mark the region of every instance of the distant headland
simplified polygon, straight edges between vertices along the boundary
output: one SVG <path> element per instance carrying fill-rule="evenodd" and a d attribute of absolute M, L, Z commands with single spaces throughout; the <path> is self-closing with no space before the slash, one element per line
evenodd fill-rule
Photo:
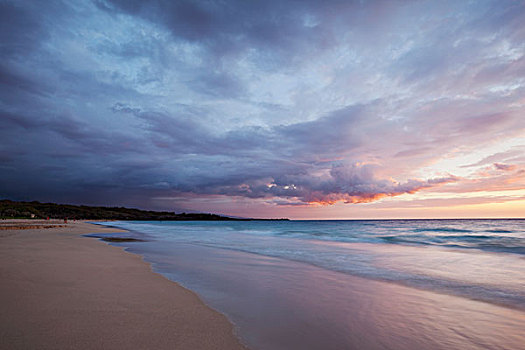
<path fill-rule="evenodd" d="M 240 221 L 263 220 L 290 220 L 286 218 L 273 219 L 236 218 L 214 214 L 204 213 L 179 213 L 163 211 L 152 211 L 121 207 L 90 206 L 49 203 L 43 203 L 36 201 L 29 202 L 5 200 L 0 200 L 0 218 L 4 219 L 23 218 L 35 218 L 44 219 L 48 218 L 59 219 L 88 220 L 145 220 L 182 221 L 191 221 L 195 220 L 206 221 Z"/>

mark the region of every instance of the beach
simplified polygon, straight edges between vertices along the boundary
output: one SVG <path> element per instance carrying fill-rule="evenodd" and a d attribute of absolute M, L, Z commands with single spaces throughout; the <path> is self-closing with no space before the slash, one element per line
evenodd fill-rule
<path fill-rule="evenodd" d="M 141 256 L 152 265 L 153 270 L 197 293 L 205 303 L 224 314 L 234 323 L 238 335 L 250 349 L 270 350 L 307 349 L 398 349 L 402 350 L 495 349 L 521 350 L 525 341 L 525 302 L 524 285 L 525 267 L 521 251 L 523 235 L 522 220 L 410 220 L 372 221 L 274 221 L 186 222 L 132 221 L 110 222 L 111 226 L 129 230 L 124 236 L 144 241 L 111 243 Z"/>
<path fill-rule="evenodd" d="M 176 222 L 140 221 L 101 222 L 97 225 L 81 222 L 3 220 L 0 224 L 0 257 L 1 349 L 271 349 L 385 349 L 498 349 L 519 350 L 525 340 L 525 320 L 523 288 L 523 257 L 505 240 L 505 252 L 478 249 L 435 246 L 375 243 L 373 233 L 388 231 L 419 231 L 418 240 L 433 240 L 444 231 L 457 233 L 455 237 L 479 237 L 478 229 L 499 238 L 504 228 L 518 239 L 517 246 L 522 246 L 521 222 L 514 221 L 300 222 Z M 369 243 L 351 241 L 357 238 Z"/>
<path fill-rule="evenodd" d="M 0 348 L 5 349 L 202 349 L 244 349 L 235 336 L 233 326 L 224 316 L 205 305 L 197 295 L 156 273 L 140 257 L 95 239 L 81 236 L 90 233 L 106 233 L 120 231 L 79 221 L 65 224 L 61 221 L 19 220 L 2 220 L 0 224 L 9 228 L 0 230 L 0 322 Z M 19 230 L 12 226 L 27 226 Z M 27 228 L 33 224 L 38 228 Z"/>
<path fill-rule="evenodd" d="M 525 350 L 525 0 L 441 1 L 150 0 L 1 0 L 0 85 L 0 350 L 22 349 L 339 350 Z"/>

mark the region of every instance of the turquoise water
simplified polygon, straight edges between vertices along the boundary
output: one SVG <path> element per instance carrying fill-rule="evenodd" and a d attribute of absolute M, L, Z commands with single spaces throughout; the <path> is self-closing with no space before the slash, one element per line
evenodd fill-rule
<path fill-rule="evenodd" d="M 264 349 L 284 349 L 301 347 L 309 332 L 326 334 L 321 338 L 312 336 L 305 348 L 451 348 L 492 348 L 513 349 L 525 339 L 525 220 L 379 220 L 375 221 L 243 221 L 221 222 L 114 222 L 110 225 L 130 230 L 129 235 L 147 240 L 143 243 L 116 244 L 145 257 L 155 270 L 195 291 L 209 304 L 225 314 L 238 326 L 241 337 L 254 347 Z M 383 321 L 371 320 L 366 310 L 378 305 L 383 305 L 374 311 L 382 320 L 389 317 L 394 321 L 383 325 L 379 335 L 375 327 Z M 384 346 L 355 336 L 356 329 L 379 339 Z M 399 338 L 401 330 L 392 328 L 392 323 L 407 325 L 402 332 L 416 332 L 410 337 Z M 349 312 L 359 321 L 349 334 L 347 326 Z M 499 337 L 503 334 L 515 343 L 504 344 Z M 472 338 L 488 346 L 474 346 Z M 306 309 L 316 309 L 315 314 L 306 313 Z M 442 299 L 438 295 L 450 295 L 451 299 Z M 267 324 L 278 324 L 279 326 L 268 329 Z M 290 331 L 283 336 L 281 326 Z M 452 343 L 442 343 L 446 336 Z"/>
<path fill-rule="evenodd" d="M 315 221 L 248 221 L 214 222 L 191 221 L 187 222 L 117 222 L 113 225 L 153 235 L 157 238 L 170 239 L 178 239 L 182 238 L 198 242 L 203 238 L 201 233 L 214 234 L 217 241 L 221 241 L 221 235 L 230 232 L 238 232 L 248 235 L 254 235 L 343 242 L 380 243 L 414 245 L 423 245 L 482 250 L 486 251 L 515 253 L 525 255 L 525 219 L 497 220 L 411 220 Z M 173 237 L 174 231 L 169 230 L 170 226 L 177 230 L 177 237 Z"/>
<path fill-rule="evenodd" d="M 369 278 L 388 281 L 430 290 L 434 290 L 525 309 L 525 220 L 380 220 L 376 221 L 268 221 L 194 222 L 113 222 L 113 226 L 124 228 L 161 245 L 173 243 L 187 243 L 223 249 L 235 250 L 306 263 L 331 270 Z"/>

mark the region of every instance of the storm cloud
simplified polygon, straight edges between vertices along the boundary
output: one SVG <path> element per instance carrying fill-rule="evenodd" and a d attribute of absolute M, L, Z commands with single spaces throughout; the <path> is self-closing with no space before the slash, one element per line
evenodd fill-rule
<path fill-rule="evenodd" d="M 233 201 L 243 198 L 277 206 L 370 202 L 451 185 L 450 191 L 459 192 L 482 180 L 498 184 L 497 189 L 516 188 L 497 180 L 523 168 L 525 121 L 525 4 L 517 1 L 442 2 L 332 1 L 122 1 L 116 0 L 24 2 L 1 0 L 2 47 L 0 69 L 0 197 L 21 200 L 38 200 L 93 204 L 128 205 L 147 208 L 185 209 L 180 198 L 192 201 L 218 197 Z M 469 155 L 481 150 L 492 150 L 499 144 L 502 148 L 478 158 Z M 484 177 L 478 171 L 490 163 L 496 171 Z M 465 161 L 451 165 L 445 162 L 456 157 Z M 200 210 L 211 210 L 204 201 L 198 204 Z M 448 167 L 432 166 L 441 162 Z"/>

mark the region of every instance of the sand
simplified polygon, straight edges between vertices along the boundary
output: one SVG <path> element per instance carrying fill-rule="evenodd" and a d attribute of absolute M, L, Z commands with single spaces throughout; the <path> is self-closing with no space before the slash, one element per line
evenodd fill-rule
<path fill-rule="evenodd" d="M 148 264 L 139 257 L 95 239 L 84 237 L 80 234 L 118 231 L 82 222 L 71 222 L 66 225 L 61 221 L 3 220 L 0 225 L 5 226 L 14 225 L 27 226 L 23 229 L 5 229 L 0 231 L 0 349 L 244 349 L 233 333 L 233 327 L 224 316 L 208 307 L 192 292 L 153 272 Z"/>

